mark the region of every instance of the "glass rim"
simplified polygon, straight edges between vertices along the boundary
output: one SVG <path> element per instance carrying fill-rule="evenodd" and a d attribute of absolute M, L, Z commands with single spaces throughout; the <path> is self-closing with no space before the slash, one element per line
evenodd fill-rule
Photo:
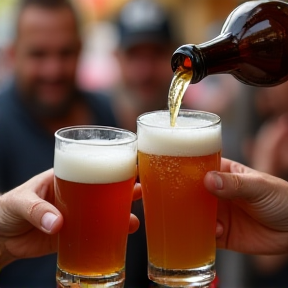
<path fill-rule="evenodd" d="M 137 141 L 139 139 L 138 138 L 137 134 L 131 131 L 124 129 L 111 126 L 95 125 L 74 125 L 76 126 L 71 126 L 63 127 L 59 129 L 54 133 L 55 139 L 62 141 L 79 144 L 79 145 L 96 146 L 114 146 L 125 145 L 130 144 Z M 83 142 L 79 142 L 84 140 L 86 139 L 78 140 L 64 137 L 58 134 L 64 131 L 82 130 L 81 129 L 85 130 L 86 129 L 94 129 L 119 132 L 124 134 L 124 133 L 129 135 L 132 136 L 126 139 L 118 139 L 122 141 L 120 141 L 116 143 L 108 143 L 106 142 L 102 144 L 98 142 L 96 143 Z"/>
<path fill-rule="evenodd" d="M 198 110 L 188 109 L 180 109 L 179 112 L 178 116 L 185 113 L 189 114 L 208 115 L 214 117 L 215 117 L 215 121 L 210 121 L 212 122 L 207 125 L 197 126 L 177 126 L 171 127 L 173 126 L 166 127 L 160 126 L 162 125 L 157 125 L 157 123 L 153 123 L 153 124 L 146 123 L 142 120 L 140 119 L 148 115 L 160 113 L 166 113 L 170 114 L 170 112 L 167 108 L 166 110 L 157 110 L 144 113 L 137 117 L 137 124 L 140 124 L 144 126 L 153 128 L 170 129 L 184 129 L 182 130 L 200 129 L 212 127 L 221 124 L 221 118 L 220 116 L 216 114 L 211 112 Z"/>

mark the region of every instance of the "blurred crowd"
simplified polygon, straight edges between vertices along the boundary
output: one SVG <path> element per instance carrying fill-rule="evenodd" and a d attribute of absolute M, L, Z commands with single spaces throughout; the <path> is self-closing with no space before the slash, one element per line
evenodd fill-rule
<path fill-rule="evenodd" d="M 54 132 L 61 127 L 82 124 L 95 124 L 115 126 L 136 131 L 136 119 L 141 113 L 161 109 L 167 109 L 167 97 L 172 75 L 170 64 L 172 52 L 187 40 L 181 30 L 182 18 L 171 11 L 172 5 L 163 5 L 163 1 L 143 0 L 120 1 L 112 11 L 97 21 L 77 2 L 71 4 L 64 0 L 17 0 L 0 4 L 0 23 L 6 23 L 0 41 L 0 192 L 5 192 L 24 182 L 33 176 L 53 166 Z M 256 169 L 288 180 L 288 88 L 288 82 L 272 88 L 257 88 L 244 85 L 228 75 L 208 76 L 198 84 L 190 85 L 184 97 L 183 107 L 213 112 L 221 116 L 223 128 L 223 156 L 245 164 Z M 253 256 L 218 250 L 216 266 L 220 288 L 286 287 L 288 283 L 288 255 L 268 256 L 263 255 Z M 17 261 L 0 271 L 0 288 L 30 287 L 55 287 L 56 255 L 33 259 Z M 135 234 L 129 236 L 127 258 L 127 287 L 149 287 L 150 283 L 146 277 L 147 258 L 142 203 L 139 199 L 132 205 L 133 212 L 140 218 L 141 226 Z M 222 22 L 218 19 L 203 28 L 203 41 L 213 38 L 220 32 Z M 100 9 L 105 1 L 91 1 L 81 3 L 90 3 L 89 9 Z"/>

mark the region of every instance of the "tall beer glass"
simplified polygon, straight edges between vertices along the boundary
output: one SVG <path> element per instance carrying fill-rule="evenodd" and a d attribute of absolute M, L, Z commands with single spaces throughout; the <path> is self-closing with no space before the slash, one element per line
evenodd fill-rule
<path fill-rule="evenodd" d="M 99 284 L 103 287 L 123 287 L 125 258 L 133 190 L 136 176 L 137 142 L 137 137 L 134 133 L 124 130 L 109 127 L 91 126 L 78 126 L 60 129 L 56 133 L 55 154 L 54 161 L 56 205 L 64 217 L 64 224 L 59 234 L 58 248 L 57 277 L 58 287 L 95 287 Z"/>
<path fill-rule="evenodd" d="M 141 115 L 137 122 L 138 146 L 138 160 L 140 181 L 142 187 L 148 250 L 148 275 L 151 280 L 161 285 L 172 287 L 202 287 L 209 284 L 215 278 L 215 240 L 217 200 L 204 188 L 203 179 L 208 171 L 220 169 L 221 153 L 221 122 L 218 116 L 210 113 L 187 110 L 180 110 L 175 128 L 170 126 L 170 116 L 169 111 L 157 111 Z"/>

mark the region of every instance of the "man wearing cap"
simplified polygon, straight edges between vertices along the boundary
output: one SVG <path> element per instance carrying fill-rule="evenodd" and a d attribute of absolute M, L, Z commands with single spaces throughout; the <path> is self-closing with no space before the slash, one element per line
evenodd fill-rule
<path fill-rule="evenodd" d="M 141 114 L 149 111 L 167 108 L 168 93 L 171 81 L 173 76 L 170 64 L 171 56 L 177 46 L 173 33 L 170 20 L 164 10 L 153 2 L 142 0 L 130 1 L 121 11 L 118 17 L 117 24 L 119 31 L 120 39 L 117 51 L 115 53 L 118 60 L 121 73 L 121 79 L 110 93 L 112 98 L 113 109 L 119 126 L 128 129 L 132 131 L 136 131 L 136 119 Z"/>

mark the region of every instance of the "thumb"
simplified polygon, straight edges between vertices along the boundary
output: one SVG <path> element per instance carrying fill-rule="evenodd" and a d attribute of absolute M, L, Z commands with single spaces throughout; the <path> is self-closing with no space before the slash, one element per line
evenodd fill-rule
<path fill-rule="evenodd" d="M 288 231 L 288 216 L 287 218 L 288 200 L 287 193 L 288 187 L 288 183 L 281 179 L 268 174 L 256 171 L 247 167 L 246 173 L 242 173 L 236 172 L 232 173 L 212 171 L 207 173 L 204 180 L 205 187 L 213 194 L 219 198 L 230 200 L 252 217 L 266 226 L 281 231 Z"/>
<path fill-rule="evenodd" d="M 0 199 L 1 207 L 4 207 L 0 212 L 0 218 L 1 230 L 5 235 L 9 236 L 14 236 L 14 233 L 23 233 L 29 230 L 31 224 L 35 227 L 44 232 L 48 234 L 54 234 L 58 232 L 62 226 L 63 222 L 63 218 L 60 212 L 52 205 L 46 201 L 40 198 L 35 194 L 30 193 L 28 196 L 28 192 L 25 198 L 22 198 L 23 194 L 21 193 L 17 193 L 13 190 L 1 196 Z M 10 227 L 14 227 L 12 231 Z"/>
<path fill-rule="evenodd" d="M 63 217 L 58 209 L 44 199 L 54 198 L 53 177 L 53 170 L 48 170 L 48 171 L 38 175 L 15 189 L 3 195 L 1 200 L 8 202 L 3 206 L 8 208 L 4 212 L 5 212 L 7 221 L 12 222 L 11 225 L 20 225 L 25 219 L 37 228 L 48 234 L 54 234 L 58 232 L 62 226 L 63 222 Z"/>
<path fill-rule="evenodd" d="M 48 234 L 54 234 L 58 232 L 62 226 L 63 222 L 63 218 L 60 212 L 52 205 L 34 194 L 33 200 L 32 197 L 26 201 L 26 208 L 22 216 L 34 226 Z"/>
<path fill-rule="evenodd" d="M 276 187 L 270 187 L 274 185 L 274 183 L 270 181 L 265 181 L 271 176 L 267 174 L 259 172 L 239 163 L 228 160 L 223 158 L 221 162 L 221 172 L 217 171 L 211 171 L 206 174 L 204 180 L 204 185 L 211 193 L 216 195 L 217 197 L 230 199 L 241 198 L 250 198 L 253 196 L 257 196 L 260 192 L 263 196 L 263 192 L 268 191 Z"/>
<path fill-rule="evenodd" d="M 210 192 L 218 197 L 232 200 L 235 199 L 248 199 L 248 197 L 251 201 L 254 197 L 263 196 L 263 193 L 268 192 L 275 188 L 274 186 L 275 182 L 267 181 L 263 176 L 264 173 L 259 173 L 255 170 L 255 174 L 230 173 L 226 172 L 211 171 L 206 174 L 204 180 L 204 185 Z M 265 174 L 269 177 L 271 175 Z"/>

